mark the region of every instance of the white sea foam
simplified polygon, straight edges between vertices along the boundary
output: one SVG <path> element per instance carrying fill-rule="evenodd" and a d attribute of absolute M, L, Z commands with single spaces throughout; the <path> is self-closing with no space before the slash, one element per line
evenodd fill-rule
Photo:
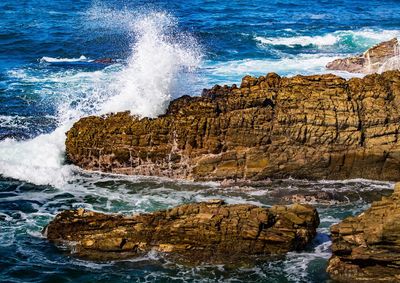
<path fill-rule="evenodd" d="M 378 73 L 381 73 L 389 70 L 393 70 L 400 69 L 400 56 L 398 55 L 391 58 L 390 58 L 379 68 Z"/>
<path fill-rule="evenodd" d="M 62 186 L 67 180 L 70 173 L 70 166 L 63 166 L 63 160 L 65 133 L 66 127 L 61 127 L 51 134 L 45 134 L 31 140 L 23 141 L 16 141 L 8 138 L 0 143 L 0 171 L 2 175 L 17 179 L 24 180 L 37 184 L 51 184 L 55 186 Z"/>
<path fill-rule="evenodd" d="M 263 44 L 280 45 L 286 45 L 292 47 L 297 45 L 306 46 L 311 45 L 324 46 L 333 45 L 338 42 L 338 38 L 332 34 L 328 34 L 323 36 L 302 36 L 288 37 L 284 37 L 268 38 L 260 36 L 255 37 L 255 41 L 256 40 Z"/>
<path fill-rule="evenodd" d="M 304 75 L 319 74 L 333 73 L 345 78 L 358 77 L 365 76 L 362 74 L 332 71 L 325 68 L 326 64 L 331 61 L 341 57 L 338 55 L 325 56 L 320 54 L 303 54 L 295 56 L 290 56 L 279 59 L 253 59 L 237 60 L 218 62 L 207 61 L 203 66 L 204 72 L 206 72 L 208 76 L 212 78 L 214 83 L 223 84 L 227 84 L 238 83 L 245 74 L 248 74 L 256 76 L 263 75 L 270 72 L 274 72 L 284 76 L 292 76 L 300 74 Z"/>
<path fill-rule="evenodd" d="M 308 267 L 311 262 L 317 259 L 323 259 L 327 260 L 331 255 L 330 247 L 331 243 L 328 234 L 318 233 L 315 239 L 316 245 L 313 249 L 313 251 L 307 252 L 308 251 L 298 252 L 291 252 L 287 253 L 286 258 L 284 265 L 284 270 L 287 275 L 288 279 L 293 282 L 307 282 L 308 271 Z"/>
<path fill-rule="evenodd" d="M 19 128 L 28 129 L 27 120 L 29 120 L 25 117 L 17 116 L 12 116 L 0 115 L 0 126 L 3 127 Z"/>
<path fill-rule="evenodd" d="M 123 21 L 125 28 L 129 28 L 136 38 L 128 64 L 115 71 L 107 69 L 102 71 L 78 73 L 67 71 L 52 78 L 41 76 L 32 80 L 38 83 L 50 84 L 52 95 L 58 95 L 58 118 L 60 126 L 53 133 L 41 135 L 31 140 L 19 141 L 8 139 L 0 142 L 0 174 L 36 184 L 50 184 L 57 187 L 65 186 L 71 178 L 74 166 L 64 166 L 65 138 L 65 133 L 79 117 L 87 115 L 129 110 L 134 114 L 153 117 L 163 112 L 171 96 L 174 86 L 174 80 L 183 71 L 189 71 L 197 66 L 201 59 L 201 54 L 193 38 L 188 35 L 176 33 L 177 24 L 174 18 L 165 13 L 157 12 L 141 15 L 124 11 L 120 18 L 109 15 L 99 9 L 100 17 L 119 28 Z M 42 57 L 46 62 L 70 62 L 74 60 L 85 61 L 86 57 L 82 56 L 76 59 Z"/>
<path fill-rule="evenodd" d="M 299 73 L 299 69 L 303 71 L 301 73 L 313 72 L 317 70 L 323 71 L 324 66 L 333 59 L 338 57 L 315 55 L 300 55 L 295 57 L 288 57 L 280 59 L 262 59 L 258 60 L 254 59 L 237 60 L 224 62 L 210 63 L 208 66 L 213 74 L 220 75 L 242 75 L 250 72 L 259 73 L 273 72 L 282 73 L 286 73 L 290 72 L 295 73 Z"/>

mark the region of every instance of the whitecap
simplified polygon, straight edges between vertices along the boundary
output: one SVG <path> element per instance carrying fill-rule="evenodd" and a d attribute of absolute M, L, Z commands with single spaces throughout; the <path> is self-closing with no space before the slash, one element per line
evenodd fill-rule
<path fill-rule="evenodd" d="M 70 62 L 89 62 L 93 60 L 88 60 L 88 58 L 86 56 L 82 55 L 78 58 L 63 58 L 57 57 L 59 58 L 49 57 L 45 56 L 40 59 L 39 61 L 43 63 L 53 63 Z"/>

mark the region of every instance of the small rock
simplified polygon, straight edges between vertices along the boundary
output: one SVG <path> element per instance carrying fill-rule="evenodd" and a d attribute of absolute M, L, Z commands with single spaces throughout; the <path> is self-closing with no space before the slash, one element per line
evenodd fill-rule
<path fill-rule="evenodd" d="M 391 70 L 396 70 L 400 68 L 400 61 L 398 57 L 400 56 L 399 49 L 399 44 L 397 38 L 393 38 L 392 40 L 383 42 L 379 44 L 372 47 L 359 56 L 342 59 L 337 59 L 327 64 L 326 68 L 332 70 L 339 70 L 351 72 L 356 73 L 360 73 L 369 74 Z"/>

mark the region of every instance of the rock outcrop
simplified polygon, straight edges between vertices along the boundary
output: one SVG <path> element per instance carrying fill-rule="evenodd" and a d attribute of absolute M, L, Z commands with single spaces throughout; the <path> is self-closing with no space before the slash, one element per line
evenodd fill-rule
<path fill-rule="evenodd" d="M 400 184 L 397 183 L 394 194 L 390 197 L 385 197 L 380 201 L 372 203 L 371 208 L 357 216 L 347 218 L 340 223 L 331 227 L 332 241 L 332 251 L 333 255 L 329 261 L 327 270 L 333 279 L 342 282 L 400 282 Z"/>
<path fill-rule="evenodd" d="M 88 259 L 102 261 L 106 260 L 123 259 L 139 256 L 154 250 L 163 253 L 170 259 L 189 264 L 200 263 L 237 263 L 244 262 L 253 256 L 279 255 L 289 251 L 302 249 L 312 240 L 316 233 L 316 229 L 319 224 L 319 218 L 316 209 L 308 205 L 276 206 L 269 208 L 264 208 L 246 204 L 234 205 L 228 205 L 219 200 L 214 201 L 182 205 L 168 210 L 130 216 L 116 215 L 111 215 L 88 211 L 82 209 L 65 211 L 56 216 L 54 220 L 43 230 L 49 240 L 59 246 L 66 248 L 76 256 Z"/>
<path fill-rule="evenodd" d="M 337 59 L 327 64 L 326 68 L 330 70 L 341 70 L 356 73 L 361 73 L 368 74 L 390 70 L 395 70 L 400 68 L 400 50 L 397 38 L 393 39 L 379 44 L 372 47 L 363 53 L 357 56 L 341 59 Z"/>
<path fill-rule="evenodd" d="M 264 180 L 269 177 L 280 178 L 336 179 L 359 178 L 400 181 L 400 71 L 391 71 L 348 80 L 333 75 L 297 76 L 290 78 L 283 78 L 273 73 L 257 78 L 245 76 L 240 87 L 216 86 L 210 90 L 205 90 L 201 97 L 184 96 L 171 102 L 166 114 L 155 119 L 133 117 L 127 112 L 98 117 L 86 117 L 75 123 L 67 134 L 66 146 L 67 158 L 73 163 L 88 170 L 127 174 L 149 175 L 198 180 Z"/>

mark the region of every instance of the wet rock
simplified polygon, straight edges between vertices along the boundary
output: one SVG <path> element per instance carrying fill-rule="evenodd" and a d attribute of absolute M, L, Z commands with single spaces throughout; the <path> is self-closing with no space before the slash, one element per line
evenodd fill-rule
<path fill-rule="evenodd" d="M 103 64 L 112 64 L 116 62 L 111 58 L 99 58 L 101 59 L 97 59 L 92 62 Z"/>
<path fill-rule="evenodd" d="M 333 279 L 342 282 L 400 282 L 400 184 L 397 184 L 394 192 L 390 197 L 383 197 L 382 200 L 372 203 L 371 208 L 357 216 L 347 218 L 340 223 L 331 227 L 332 241 L 332 256 L 329 262 L 327 270 Z"/>
<path fill-rule="evenodd" d="M 253 181 L 274 178 L 340 179 L 359 178 L 400 181 L 400 141 L 399 137 L 400 119 L 400 71 L 390 71 L 382 74 L 376 74 L 348 80 L 332 75 L 299 76 L 284 78 L 272 73 L 258 78 L 244 77 L 241 88 L 217 86 L 204 92 L 202 97 L 183 96 L 171 102 L 166 114 L 154 119 L 146 118 L 140 119 L 125 112 L 98 117 L 91 116 L 79 120 L 67 133 L 66 148 L 68 160 L 85 169 L 123 174 L 160 176 L 174 178 L 205 181 L 212 180 Z"/>
<path fill-rule="evenodd" d="M 368 74 L 390 70 L 394 70 L 399 69 L 400 65 L 400 51 L 398 42 L 397 38 L 393 38 L 392 40 L 384 42 L 372 47 L 363 53 L 355 57 L 351 57 L 342 59 L 337 59 L 327 64 L 326 68 L 332 70 L 341 70 L 356 73 L 361 73 Z"/>
<path fill-rule="evenodd" d="M 287 195 L 282 197 L 282 200 L 286 202 L 293 203 L 301 203 L 316 204 L 316 203 L 328 205 L 339 204 L 337 203 L 343 202 L 343 198 L 340 199 L 333 194 L 332 193 L 322 192 L 316 192 L 314 193 L 306 193 L 302 194 L 302 193 Z"/>
<path fill-rule="evenodd" d="M 363 201 L 363 202 L 370 203 L 374 201 L 379 200 L 384 196 L 389 196 L 393 192 L 390 190 L 377 190 L 379 189 L 365 191 L 351 190 L 342 191 L 338 190 L 334 190 L 327 191 L 304 189 L 295 191 L 291 191 L 286 189 L 279 189 L 281 190 L 274 191 L 270 193 L 271 196 L 281 201 L 280 203 L 301 203 L 327 205 L 346 204 Z"/>
<path fill-rule="evenodd" d="M 303 249 L 315 236 L 319 220 L 317 211 L 309 205 L 276 206 L 265 208 L 247 204 L 229 205 L 220 200 L 212 200 L 207 202 L 182 205 L 168 210 L 129 216 L 104 214 L 80 209 L 61 212 L 45 229 L 45 234 L 50 241 L 61 247 L 66 248 L 76 256 L 93 260 L 107 260 L 122 259 L 140 256 L 154 250 L 165 254 L 168 258 L 185 263 L 227 263 L 244 262 L 254 256 L 261 256 L 283 254 L 289 251 Z"/>

